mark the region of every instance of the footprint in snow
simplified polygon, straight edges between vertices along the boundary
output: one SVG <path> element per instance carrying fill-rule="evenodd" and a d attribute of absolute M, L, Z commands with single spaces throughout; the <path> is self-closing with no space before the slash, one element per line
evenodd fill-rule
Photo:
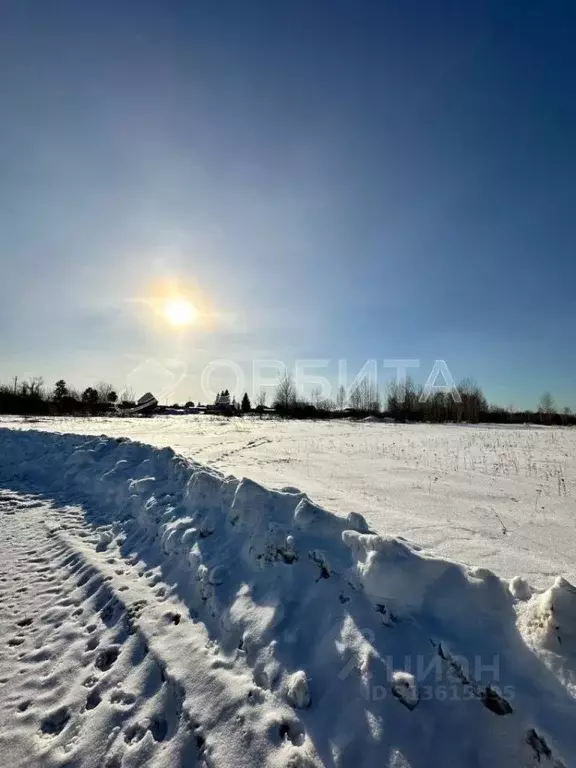
<path fill-rule="evenodd" d="M 146 735 L 147 729 L 137 723 L 132 725 L 127 728 L 124 734 L 124 738 L 126 743 L 130 745 L 136 743 L 142 739 Z"/>
<path fill-rule="evenodd" d="M 136 696 L 132 693 L 124 691 L 119 688 L 114 690 L 113 690 L 110 696 L 110 700 L 112 703 L 127 707 L 128 707 L 134 704 L 136 700 Z"/>
<path fill-rule="evenodd" d="M 55 736 L 62 732 L 62 731 L 70 719 L 70 713 L 67 707 L 61 707 L 46 716 L 41 722 L 40 728 L 43 733 L 48 736 Z"/>
<path fill-rule="evenodd" d="M 168 729 L 167 721 L 161 715 L 157 715 L 152 717 L 150 722 L 149 729 L 155 741 L 160 742 L 165 740 L 167 735 Z"/>
<path fill-rule="evenodd" d="M 86 710 L 91 710 L 97 707 L 101 702 L 101 698 L 100 694 L 95 687 L 88 695 L 86 703 Z"/>
<path fill-rule="evenodd" d="M 117 646 L 109 646 L 109 647 L 100 651 L 94 663 L 96 667 L 102 671 L 107 671 L 116 661 L 120 652 L 120 648 Z"/>
<path fill-rule="evenodd" d="M 295 746 L 301 746 L 305 740 L 305 733 L 301 724 L 297 721 L 284 720 L 279 725 L 278 730 L 281 742 L 288 742 Z"/>

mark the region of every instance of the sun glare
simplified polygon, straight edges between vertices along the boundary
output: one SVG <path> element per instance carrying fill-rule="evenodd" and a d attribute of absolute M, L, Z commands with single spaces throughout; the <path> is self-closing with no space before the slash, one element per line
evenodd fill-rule
<path fill-rule="evenodd" d="M 192 328 L 196 331 L 211 329 L 214 324 L 213 319 L 214 315 L 203 291 L 190 279 L 186 280 L 173 278 L 158 279 L 151 283 L 143 296 L 132 300 L 143 308 L 142 319 L 159 333 L 177 330 L 181 332 L 188 328 Z"/>
<path fill-rule="evenodd" d="M 166 320 L 172 325 L 180 327 L 191 325 L 194 321 L 197 314 L 196 309 L 190 301 L 181 297 L 172 297 L 165 300 L 163 310 L 163 314 Z"/>

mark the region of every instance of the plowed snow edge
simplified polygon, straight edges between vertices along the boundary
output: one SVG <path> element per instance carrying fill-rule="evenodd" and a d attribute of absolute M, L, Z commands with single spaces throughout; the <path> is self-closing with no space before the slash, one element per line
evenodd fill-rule
<path fill-rule="evenodd" d="M 104 577 L 131 631 L 146 640 L 190 723 L 203 729 L 197 759 L 208 765 L 457 765 L 504 766 L 569 765 L 576 748 L 573 725 L 576 709 L 565 675 L 573 657 L 569 646 L 561 673 L 534 651 L 538 632 L 529 648 L 517 627 L 519 604 L 506 583 L 488 571 L 429 557 L 407 542 L 370 534 L 362 516 L 337 517 L 311 503 L 305 494 L 293 490 L 271 491 L 245 479 L 228 478 L 178 457 L 169 449 L 159 450 L 125 440 L 0 430 L 3 457 L 0 484 L 17 492 L 38 493 L 58 506 L 75 504 L 80 511 L 75 523 L 54 522 L 53 535 L 80 554 L 84 562 Z M 133 744 L 153 741 L 174 726 L 149 719 L 148 725 L 133 723 Z M 146 763 L 156 765 L 152 752 Z"/>

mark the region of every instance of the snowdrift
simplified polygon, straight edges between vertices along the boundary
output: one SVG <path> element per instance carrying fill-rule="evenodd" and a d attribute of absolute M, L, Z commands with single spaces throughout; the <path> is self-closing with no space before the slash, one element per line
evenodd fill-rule
<path fill-rule="evenodd" d="M 194 669 L 226 712 L 226 702 L 242 695 L 259 716 L 236 718 L 227 729 L 231 742 L 242 745 L 246 765 L 335 766 L 489 767 L 576 766 L 576 664 L 576 590 L 561 578 L 547 592 L 536 594 L 519 578 L 509 583 L 487 570 L 436 558 L 403 539 L 376 535 L 358 513 L 341 518 L 318 506 L 296 488 L 269 490 L 245 478 L 229 477 L 179 457 L 169 448 L 160 450 L 128 440 L 0 430 L 0 487 L 40 494 L 59 503 L 83 506 L 86 522 L 100 532 L 99 548 L 105 551 L 114 541 L 127 556 L 162 567 L 162 576 L 208 636 L 215 651 L 206 665 Z M 249 679 L 245 689 L 232 691 L 226 682 L 230 668 Z M 214 745 L 210 765 L 226 765 L 227 744 Z"/>

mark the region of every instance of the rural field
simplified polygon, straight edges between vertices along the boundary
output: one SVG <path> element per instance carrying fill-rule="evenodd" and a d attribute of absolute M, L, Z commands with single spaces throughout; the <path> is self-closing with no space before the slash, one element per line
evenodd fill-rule
<path fill-rule="evenodd" d="M 250 766 L 435 768 L 442 766 L 493 768 L 565 768 L 576 765 L 576 540 L 576 431 L 570 429 L 390 424 L 372 421 L 307 422 L 271 419 L 170 416 L 149 418 L 0 419 L 0 751 L 3 765 L 92 768 L 169 767 L 242 768 Z"/>
<path fill-rule="evenodd" d="M 0 426 L 91 435 L 123 436 L 159 447 L 169 446 L 183 456 L 237 477 L 246 477 L 270 487 L 296 486 L 325 508 L 344 516 L 353 511 L 362 513 L 379 533 L 404 537 L 439 554 L 473 565 L 483 565 L 508 578 L 521 574 L 536 586 L 546 587 L 557 574 L 576 581 L 576 430 L 544 427 L 511 428 L 490 426 L 363 423 L 350 421 L 299 421 L 251 418 L 233 419 L 205 416 L 167 417 L 149 419 L 109 418 L 0 419 Z"/>

